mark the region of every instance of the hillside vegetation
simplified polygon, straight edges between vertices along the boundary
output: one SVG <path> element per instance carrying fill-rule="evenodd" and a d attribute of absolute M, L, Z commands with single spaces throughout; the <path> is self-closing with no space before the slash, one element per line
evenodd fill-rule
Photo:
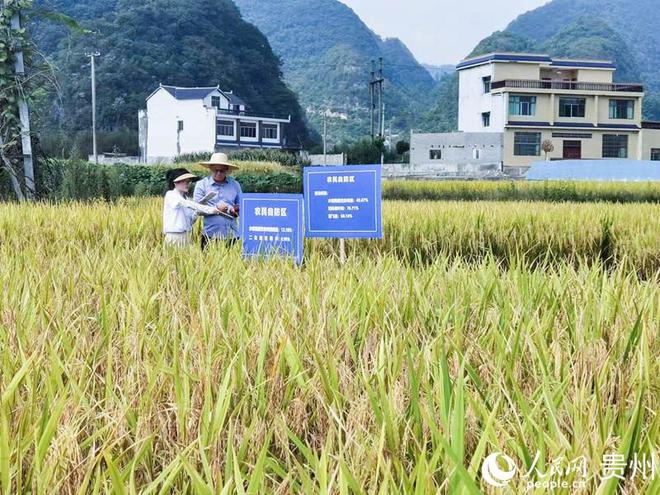
<path fill-rule="evenodd" d="M 145 99 L 160 83 L 187 86 L 206 86 L 219 84 L 222 89 L 233 90 L 247 101 L 255 111 L 291 115 L 293 123 L 288 130 L 288 141 L 298 144 L 306 142 L 308 137 L 303 114 L 295 95 L 283 82 L 280 72 L 280 61 L 273 53 L 266 38 L 252 25 L 244 21 L 234 3 L 229 0 L 193 0 L 182 2 L 155 0 L 137 2 L 126 0 L 37 0 L 36 5 L 48 5 L 76 19 L 83 28 L 93 31 L 89 34 L 69 33 L 60 26 L 43 22 L 32 25 L 36 45 L 55 64 L 60 94 L 48 94 L 41 103 L 48 108 L 48 124 L 42 133 L 47 141 L 61 139 L 69 142 L 70 147 L 88 150 L 91 113 L 89 68 L 85 53 L 89 51 L 101 52 L 97 67 L 99 127 L 103 133 L 124 131 L 137 138 L 137 111 L 145 106 Z M 59 129 L 60 133 L 53 139 L 51 128 Z"/>
<path fill-rule="evenodd" d="M 236 0 L 246 19 L 255 24 L 268 38 L 274 50 L 282 58 L 285 79 L 298 94 L 312 125 L 318 130 L 322 129 L 323 112 L 329 108 L 336 116 L 331 118 L 330 133 L 333 143 L 345 138 L 357 138 L 370 133 L 369 91 L 370 61 L 384 58 L 386 120 L 395 132 L 407 132 L 418 123 L 420 113 L 425 112 L 431 102 L 435 81 L 428 71 L 418 63 L 404 44 L 398 39 L 382 39 L 368 28 L 350 8 L 337 0 Z"/>

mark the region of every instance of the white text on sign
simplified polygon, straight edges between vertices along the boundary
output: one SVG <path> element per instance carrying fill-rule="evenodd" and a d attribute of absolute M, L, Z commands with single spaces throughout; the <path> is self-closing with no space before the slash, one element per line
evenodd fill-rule
<path fill-rule="evenodd" d="M 287 217 L 287 208 L 273 207 L 256 207 L 254 210 L 254 216 L 278 217 Z"/>
<path fill-rule="evenodd" d="M 355 176 L 328 176 L 326 179 L 327 183 L 355 183 Z"/>

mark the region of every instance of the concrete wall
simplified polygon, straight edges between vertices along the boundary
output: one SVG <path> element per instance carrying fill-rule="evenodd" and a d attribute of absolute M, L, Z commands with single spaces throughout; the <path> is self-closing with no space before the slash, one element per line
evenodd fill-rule
<path fill-rule="evenodd" d="M 476 177 L 500 170 L 503 154 L 503 134 L 490 132 L 482 133 L 469 133 L 456 132 L 440 134 L 420 134 L 412 133 L 411 138 L 410 165 L 408 170 L 412 174 L 435 174 L 439 177 L 452 174 L 460 176 Z M 441 159 L 431 159 L 431 150 L 440 153 Z"/>
<path fill-rule="evenodd" d="M 101 154 L 97 156 L 99 164 L 107 165 L 120 164 L 126 164 L 135 165 L 143 163 L 142 157 L 132 156 L 108 156 Z M 89 154 L 88 158 L 88 162 L 94 163 L 94 156 Z"/>
<path fill-rule="evenodd" d="M 310 154 L 306 156 L 311 162 L 312 165 L 323 165 L 327 164 L 328 166 L 333 165 L 331 166 L 344 165 L 346 162 L 346 156 L 343 153 L 339 154 L 327 154 L 324 162 L 324 154 Z"/>
<path fill-rule="evenodd" d="M 539 80 L 541 71 L 540 64 L 536 63 L 527 63 L 523 62 L 509 63 L 502 62 L 493 64 L 493 81 L 499 81 L 508 79 Z"/>
<path fill-rule="evenodd" d="M 179 154 L 188 153 L 211 151 L 215 148 L 216 138 L 216 112 L 214 108 L 206 107 L 201 100 L 177 100 L 162 88 L 154 94 L 147 102 L 148 123 L 147 128 L 147 153 L 149 162 L 171 159 Z M 183 131 L 178 133 L 178 121 L 183 121 Z"/>
<path fill-rule="evenodd" d="M 614 71 L 607 69 L 577 69 L 577 78 L 578 82 L 590 82 L 609 83 L 613 83 L 613 77 Z"/>
<path fill-rule="evenodd" d="M 641 160 L 651 160 L 651 149 L 660 149 L 660 129 L 643 129 L 641 132 Z"/>
<path fill-rule="evenodd" d="M 482 112 L 491 112 L 491 119 L 493 111 L 491 102 L 492 98 L 491 93 L 484 93 L 483 77 L 492 77 L 492 63 L 472 68 L 459 71 L 458 130 L 464 132 L 490 132 L 494 127 L 484 128 L 482 121 Z"/>
<path fill-rule="evenodd" d="M 499 164 L 480 165 L 462 164 L 420 164 L 416 165 L 410 164 L 384 164 L 382 168 L 382 178 L 385 180 L 408 179 L 424 179 L 428 180 L 449 179 L 497 179 L 505 177 Z"/>

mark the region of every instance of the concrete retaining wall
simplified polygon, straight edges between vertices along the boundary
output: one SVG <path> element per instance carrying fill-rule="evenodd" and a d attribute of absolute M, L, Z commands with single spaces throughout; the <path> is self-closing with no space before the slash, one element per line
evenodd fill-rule
<path fill-rule="evenodd" d="M 384 164 L 382 168 L 382 175 L 383 179 L 423 179 L 427 180 L 472 178 L 475 179 L 489 179 L 506 178 L 499 164 L 482 165 L 460 164 L 423 164 L 419 165 L 411 164 Z"/>
<path fill-rule="evenodd" d="M 443 178 L 447 177 L 462 178 L 485 178 L 501 176 L 504 141 L 503 133 L 470 133 L 455 132 L 451 133 L 441 133 L 411 134 L 411 149 L 410 158 L 411 164 L 408 172 L 413 176 L 422 176 L 430 178 Z M 391 174 L 402 173 L 406 171 L 395 167 Z"/>

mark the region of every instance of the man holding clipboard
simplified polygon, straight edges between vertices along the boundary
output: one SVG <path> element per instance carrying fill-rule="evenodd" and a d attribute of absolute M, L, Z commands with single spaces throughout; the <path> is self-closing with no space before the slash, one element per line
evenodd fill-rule
<path fill-rule="evenodd" d="M 228 240 L 231 244 L 239 237 L 239 230 L 237 221 L 242 190 L 239 183 L 232 177 L 227 174 L 231 171 L 238 170 L 238 167 L 230 163 L 226 154 L 222 153 L 214 153 L 209 161 L 199 163 L 210 170 L 210 175 L 196 184 L 194 194 L 194 201 L 218 208 L 221 214 L 212 216 L 205 216 L 201 240 L 202 249 L 205 249 L 211 240 Z"/>

